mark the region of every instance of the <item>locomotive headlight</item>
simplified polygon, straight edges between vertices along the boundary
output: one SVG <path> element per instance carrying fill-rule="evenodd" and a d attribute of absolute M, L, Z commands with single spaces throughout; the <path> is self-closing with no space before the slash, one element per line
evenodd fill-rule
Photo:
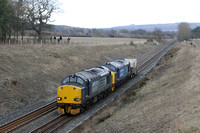
<path fill-rule="evenodd" d="M 57 97 L 58 102 L 59 101 L 63 99 L 61 97 Z"/>
<path fill-rule="evenodd" d="M 77 98 L 74 98 L 74 101 L 79 101 L 81 99 Z"/>

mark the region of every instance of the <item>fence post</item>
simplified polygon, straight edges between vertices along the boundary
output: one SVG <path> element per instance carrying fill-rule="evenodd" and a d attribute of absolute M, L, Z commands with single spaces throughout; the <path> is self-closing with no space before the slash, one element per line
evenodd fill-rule
<path fill-rule="evenodd" d="M 10 45 L 10 39 L 9 41 L 9 47 Z"/>
<path fill-rule="evenodd" d="M 42 43 L 42 39 L 41 42 L 41 47 L 43 44 Z"/>
<path fill-rule="evenodd" d="M 22 43 L 22 39 L 21 42 L 21 47 L 23 44 Z"/>

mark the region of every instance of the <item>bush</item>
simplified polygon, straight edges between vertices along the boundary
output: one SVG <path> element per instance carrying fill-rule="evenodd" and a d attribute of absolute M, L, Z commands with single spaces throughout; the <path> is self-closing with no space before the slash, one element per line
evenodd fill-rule
<path fill-rule="evenodd" d="M 153 42 L 153 39 L 147 39 L 147 42 Z"/>
<path fill-rule="evenodd" d="M 130 45 L 133 46 L 135 46 L 136 48 L 136 46 L 133 41 L 130 41 Z"/>
<path fill-rule="evenodd" d="M 107 119 L 111 117 L 111 114 L 109 113 L 107 114 L 105 114 L 102 118 L 98 119 L 98 124 L 103 122 Z"/>

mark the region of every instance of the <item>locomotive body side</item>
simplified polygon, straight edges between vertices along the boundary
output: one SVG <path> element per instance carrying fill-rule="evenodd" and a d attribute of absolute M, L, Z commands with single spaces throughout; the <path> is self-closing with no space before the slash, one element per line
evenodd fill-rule
<path fill-rule="evenodd" d="M 90 98 L 90 99 L 96 96 L 102 92 L 112 87 L 112 77 L 110 73 L 109 75 L 105 75 L 100 77 L 100 78 L 93 80 L 92 79 L 89 83 L 89 94 L 88 98 Z"/>

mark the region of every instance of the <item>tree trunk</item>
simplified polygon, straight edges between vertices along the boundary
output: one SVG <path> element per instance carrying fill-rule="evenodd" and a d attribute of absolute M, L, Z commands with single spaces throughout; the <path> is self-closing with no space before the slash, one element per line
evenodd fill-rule
<path fill-rule="evenodd" d="M 18 29 L 17 31 L 17 44 L 18 42 Z"/>
<path fill-rule="evenodd" d="M 3 39 L 3 43 L 7 42 L 6 41 L 6 34 L 4 32 L 2 37 Z"/>
<path fill-rule="evenodd" d="M 38 37 L 38 41 L 41 41 L 42 39 L 42 37 L 41 30 L 39 30 L 37 31 Z"/>
<path fill-rule="evenodd" d="M 22 28 L 21 37 L 22 42 L 23 41 L 24 35 L 24 30 Z"/>

